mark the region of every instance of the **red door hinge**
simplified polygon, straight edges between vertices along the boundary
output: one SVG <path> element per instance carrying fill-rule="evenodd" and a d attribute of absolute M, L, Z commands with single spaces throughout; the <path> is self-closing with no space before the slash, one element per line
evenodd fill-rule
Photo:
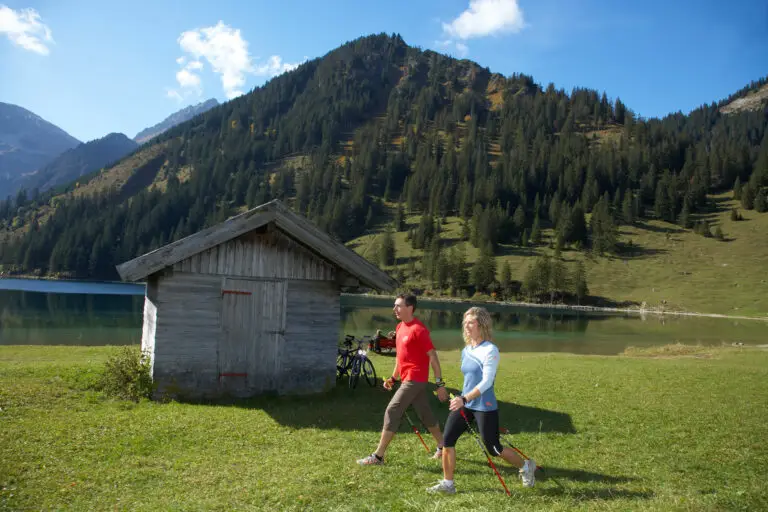
<path fill-rule="evenodd" d="M 218 379 L 220 382 L 222 377 L 247 377 L 247 373 L 240 373 L 227 372 L 223 373 L 219 373 Z"/>
<path fill-rule="evenodd" d="M 222 290 L 222 295 L 226 294 L 243 295 L 252 295 L 252 292 L 245 291 L 231 290 Z"/>

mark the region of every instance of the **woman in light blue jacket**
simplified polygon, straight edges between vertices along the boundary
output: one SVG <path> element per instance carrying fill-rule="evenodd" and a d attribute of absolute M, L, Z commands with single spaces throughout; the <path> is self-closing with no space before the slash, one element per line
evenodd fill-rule
<path fill-rule="evenodd" d="M 479 433 L 489 453 L 493 456 L 498 456 L 518 468 L 524 487 L 533 487 L 535 483 L 534 475 L 536 464 L 533 459 L 524 460 L 511 448 L 501 446 L 499 438 L 499 427 L 498 406 L 493 386 L 500 359 L 498 347 L 492 343 L 492 320 L 486 308 L 473 307 L 465 312 L 463 319 L 463 334 L 465 345 L 461 357 L 461 370 L 464 376 L 464 381 L 462 395 L 451 399 L 449 406 L 450 412 L 444 428 L 444 448 L 442 452 L 442 462 L 444 479 L 436 485 L 427 489 L 431 492 L 455 493 L 454 474 L 456 463 L 455 445 L 457 440 L 468 428 L 468 422 L 475 422 Z M 461 414 L 462 407 L 466 420 Z"/>

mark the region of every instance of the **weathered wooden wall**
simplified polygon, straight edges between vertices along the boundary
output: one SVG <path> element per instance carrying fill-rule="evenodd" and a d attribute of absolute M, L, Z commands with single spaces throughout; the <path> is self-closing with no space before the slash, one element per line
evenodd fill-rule
<path fill-rule="evenodd" d="M 335 384 L 337 346 L 340 334 L 340 296 L 338 287 L 332 282 L 289 281 L 287 292 L 287 311 L 288 321 L 286 327 L 285 346 L 282 352 L 278 392 L 284 393 L 307 393 L 323 391 L 332 388 Z"/>
<path fill-rule="evenodd" d="M 336 267 L 315 255 L 296 241 L 276 230 L 250 233 L 202 252 L 173 265 L 173 270 L 202 274 L 213 274 L 231 276 L 275 278 L 332 281 L 336 278 Z"/>
<path fill-rule="evenodd" d="M 160 393 L 177 394 L 192 396 L 214 394 L 218 385 L 217 352 L 220 334 L 221 292 L 222 276 L 170 272 L 158 278 L 156 326 L 153 377 Z"/>

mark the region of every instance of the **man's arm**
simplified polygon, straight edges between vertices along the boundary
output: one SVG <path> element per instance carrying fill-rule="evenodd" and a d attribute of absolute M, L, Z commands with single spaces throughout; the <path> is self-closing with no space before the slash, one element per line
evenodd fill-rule
<path fill-rule="evenodd" d="M 430 365 L 432 368 L 434 376 L 436 381 L 442 379 L 442 374 L 440 364 L 436 350 L 433 349 L 427 352 L 427 354 L 429 357 Z"/>
<path fill-rule="evenodd" d="M 437 353 L 435 349 L 431 349 L 431 350 L 427 352 L 436 382 L 442 382 L 442 374 L 439 359 Z M 438 385 L 437 392 L 438 399 L 444 403 L 448 398 L 448 393 L 443 384 Z"/>
<path fill-rule="evenodd" d="M 392 373 L 392 376 L 386 379 L 383 384 L 384 388 L 388 390 L 392 390 L 396 381 L 399 380 L 399 368 L 398 363 L 396 358 L 395 360 L 395 366 Z"/>
<path fill-rule="evenodd" d="M 392 374 L 392 379 L 395 380 L 399 380 L 400 376 L 398 362 L 396 357 L 395 360 L 395 365 Z"/>

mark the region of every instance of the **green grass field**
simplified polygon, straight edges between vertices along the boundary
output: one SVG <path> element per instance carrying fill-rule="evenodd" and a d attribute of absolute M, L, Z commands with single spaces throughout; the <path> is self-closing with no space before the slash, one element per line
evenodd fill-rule
<path fill-rule="evenodd" d="M 647 219 L 634 226 L 621 226 L 620 241 L 627 244 L 630 240 L 635 248 L 634 254 L 625 253 L 620 257 L 589 257 L 583 252 L 568 249 L 561 254 L 571 269 L 578 259 L 584 260 L 588 275 L 590 294 L 618 302 L 646 303 L 649 308 L 694 312 L 768 318 L 768 276 L 765 271 L 768 258 L 768 215 L 742 209 L 729 193 L 712 197 L 717 210 L 697 218 L 709 220 L 712 227 L 720 226 L 725 235 L 725 241 L 705 237 L 671 224 Z M 499 273 L 505 259 L 510 262 L 513 278 L 521 282 L 533 256 L 554 253 L 547 245 L 552 232 L 544 229 L 544 245 L 534 248 L 502 247 L 496 259 Z M 421 257 L 422 251 L 412 249 L 405 232 L 395 233 L 397 261 L 406 278 L 405 287 L 430 288 L 424 280 L 410 274 L 408 260 L 415 256 Z M 478 251 L 467 242 L 460 242 L 460 220 L 449 216 L 441 234 L 447 248 L 453 246 L 464 247 L 469 265 L 478 259 Z M 352 241 L 348 245 L 360 254 L 367 255 L 379 233 L 370 233 Z M 745 220 L 735 222 L 730 220 L 730 212 L 736 206 Z M 409 225 L 418 225 L 419 217 L 410 217 Z"/>
<path fill-rule="evenodd" d="M 516 445 L 548 469 L 548 478 L 540 477 L 534 489 L 523 489 L 512 468 L 501 469 L 513 496 L 507 497 L 476 444 L 466 435 L 459 440 L 456 482 L 459 493 L 453 496 L 431 496 L 423 490 L 441 477 L 439 462 L 430 459 L 405 421 L 392 444 L 384 467 L 359 467 L 353 461 L 375 449 L 388 392 L 364 386 L 352 391 L 342 387 L 324 395 L 300 398 L 261 398 L 224 405 L 114 401 L 88 389 L 113 349 L 77 347 L 4 347 L 0 348 L 0 509 L 149 510 L 500 510 L 755 510 L 768 508 L 768 449 L 765 442 L 768 431 L 768 350 L 731 348 L 637 351 L 613 357 L 504 353 L 496 383 L 502 425 L 513 431 Z M 440 352 L 449 387 L 459 384 L 459 352 Z M 391 371 L 392 358 L 373 356 L 379 374 Z M 436 403 L 442 421 L 448 410 Z"/>

